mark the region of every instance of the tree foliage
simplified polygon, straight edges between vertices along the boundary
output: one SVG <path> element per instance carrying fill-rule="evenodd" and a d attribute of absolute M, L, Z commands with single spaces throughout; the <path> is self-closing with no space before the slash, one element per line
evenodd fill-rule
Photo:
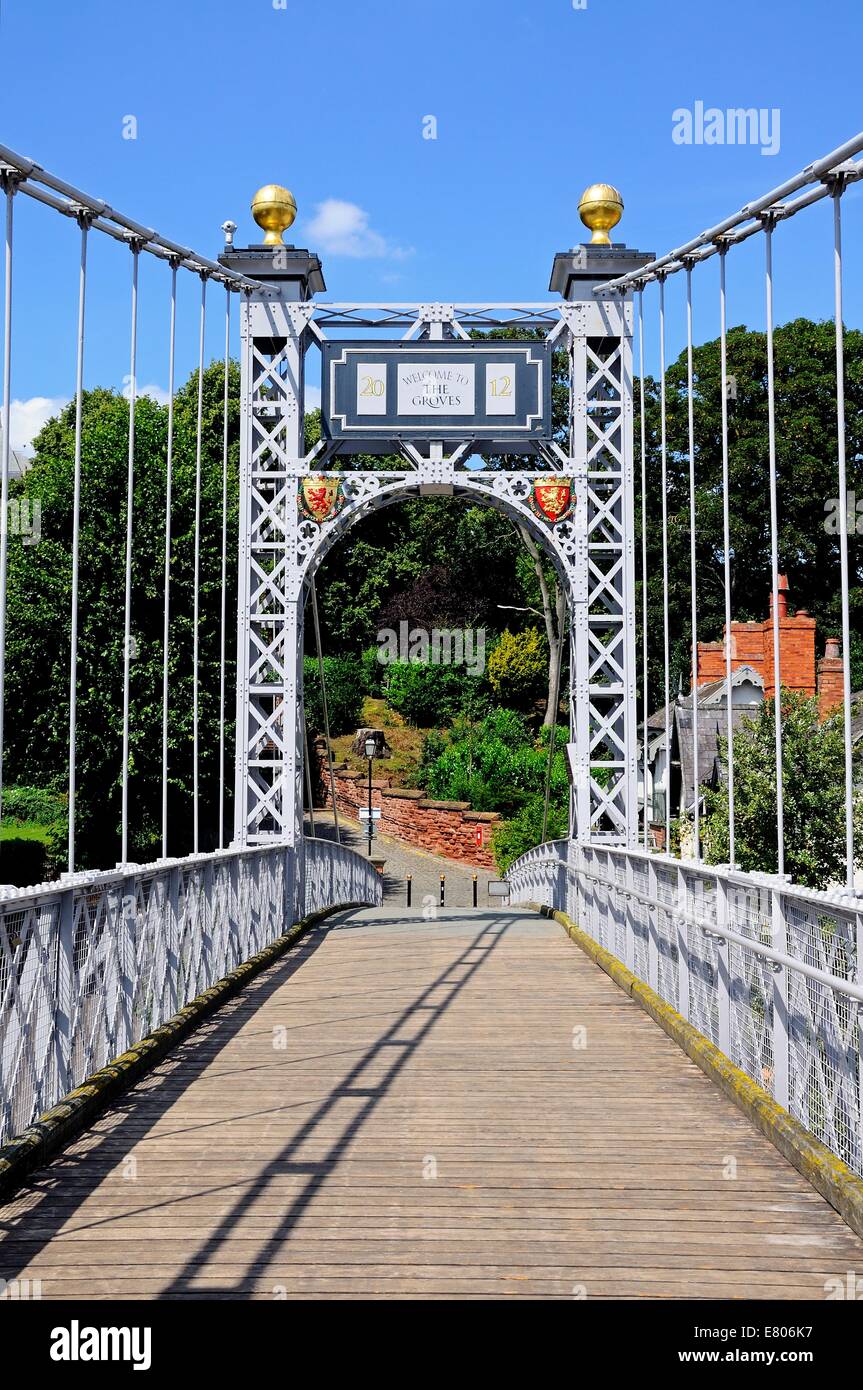
<path fill-rule="evenodd" d="M 434 743 L 424 760 L 423 781 L 429 795 L 443 799 L 469 801 L 474 810 L 497 810 L 510 813 L 520 808 L 531 795 L 543 789 L 547 772 L 550 730 L 542 726 L 536 739 L 531 736 L 523 717 L 514 710 L 499 708 L 490 711 L 480 722 L 457 721 L 451 734 L 444 740 Z M 552 786 L 557 796 L 564 795 L 568 785 L 564 750 L 567 734 L 561 729 L 557 729 L 552 767 Z"/>
<path fill-rule="evenodd" d="M 544 810 L 544 794 L 534 793 L 525 802 L 515 816 L 501 823 L 494 831 L 492 837 L 492 846 L 498 871 L 505 873 L 517 858 L 541 842 Z M 565 838 L 568 833 L 568 801 L 558 788 L 550 801 L 546 836 L 547 840 Z"/>
<path fill-rule="evenodd" d="M 840 630 L 839 537 L 828 524 L 838 490 L 834 323 L 796 319 L 775 332 L 775 380 L 780 568 L 787 574 L 794 604 L 811 612 L 819 624 L 819 639 Z M 766 616 L 771 579 L 770 546 L 767 363 L 765 334 L 738 326 L 728 333 L 728 373 L 736 382 L 736 399 L 728 402 L 732 565 L 732 616 L 739 620 L 761 620 Z M 694 399 L 699 638 L 721 640 L 724 615 L 720 342 L 717 338 L 694 349 Z M 686 357 L 684 352 L 667 370 L 669 612 L 673 693 L 681 677 L 688 685 L 690 667 L 689 484 Z M 663 703 L 662 646 L 662 557 L 659 381 L 646 377 L 647 492 L 649 681 L 651 708 Z M 848 487 L 863 497 L 863 334 L 856 330 L 845 331 Z M 858 535 L 850 536 L 853 686 L 863 686 L 863 556 Z M 641 623 L 641 595 L 635 609 Z M 635 530 L 642 528 L 639 505 Z"/>
<path fill-rule="evenodd" d="M 796 883 L 818 889 L 845 880 L 844 743 L 841 713 L 819 721 L 818 698 L 782 691 L 783 786 L 785 870 Z M 776 873 L 778 864 L 777 805 L 775 766 L 775 701 L 763 701 L 755 718 L 744 720 L 733 738 L 735 809 L 735 860 L 742 870 Z M 707 792 L 704 828 L 704 855 L 710 863 L 729 862 L 729 800 L 727 783 L 717 789 Z M 727 738 L 720 737 L 720 758 L 727 758 Z"/>
<path fill-rule="evenodd" d="M 98 389 L 84 393 L 83 410 L 79 617 L 77 820 L 79 866 L 103 866 L 119 858 L 119 839 L 124 639 L 124 570 L 129 402 L 114 391 Z M 34 546 L 10 536 L 9 553 L 5 749 L 6 781 L 64 789 L 68 771 L 72 513 L 74 466 L 74 405 L 70 405 L 44 426 L 35 443 L 35 461 L 16 488 L 41 506 L 41 540 Z M 130 840 L 132 857 L 149 858 L 158 848 L 161 819 L 161 717 L 167 408 L 144 396 L 137 402 L 134 487 L 130 765 Z M 186 853 L 191 847 L 193 570 L 197 372 L 176 394 L 174 419 L 169 744 L 170 853 Z M 204 372 L 200 617 L 200 778 L 201 848 L 214 847 L 218 827 L 218 758 L 223 386 L 223 365 L 214 363 Z M 233 365 L 230 374 L 227 622 L 228 692 L 233 690 L 239 372 Z M 228 718 L 227 747 L 231 751 L 233 719 Z"/>
<path fill-rule="evenodd" d="M 516 634 L 506 629 L 491 653 L 488 662 L 488 676 L 491 687 L 501 704 L 525 711 L 531 707 L 542 693 L 546 680 L 548 654 L 545 639 L 537 628 L 529 627 Z"/>
<path fill-rule="evenodd" d="M 365 689 L 362 660 L 351 656 L 337 657 L 324 656 L 323 661 L 330 735 L 335 736 L 355 730 L 360 722 Z M 319 662 L 317 657 L 305 657 L 303 682 L 306 724 L 310 733 L 324 734 L 324 721 Z"/>

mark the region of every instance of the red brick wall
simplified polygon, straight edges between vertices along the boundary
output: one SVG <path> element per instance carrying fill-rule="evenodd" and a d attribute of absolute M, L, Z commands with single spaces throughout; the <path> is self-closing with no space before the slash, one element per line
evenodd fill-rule
<path fill-rule="evenodd" d="M 495 869 L 491 846 L 491 832 L 500 818 L 498 813 L 473 812 L 468 803 L 427 800 L 424 791 L 390 788 L 387 777 L 372 780 L 372 806 L 381 808 L 382 814 L 377 826 L 380 833 L 393 836 L 428 852 L 483 868 Z M 359 820 L 359 809 L 368 805 L 368 779 L 361 773 L 339 768 L 335 773 L 337 807 L 346 815 Z M 328 771 L 323 769 L 321 779 L 324 789 L 324 805 L 331 805 Z M 477 844 L 477 834 L 481 835 L 482 845 Z"/>

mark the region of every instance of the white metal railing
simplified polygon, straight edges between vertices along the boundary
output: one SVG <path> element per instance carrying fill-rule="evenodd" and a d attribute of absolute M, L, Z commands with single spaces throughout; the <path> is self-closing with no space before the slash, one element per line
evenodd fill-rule
<path fill-rule="evenodd" d="M 382 880 L 366 859 L 343 846 L 323 841 L 305 841 L 299 854 L 283 845 L 224 851 L 106 872 L 76 874 L 70 879 L 31 888 L 0 890 L 0 1143 L 5 1142 L 92 1073 L 157 1028 L 191 1000 L 284 933 L 292 923 L 314 911 L 344 903 L 381 903 Z"/>
<path fill-rule="evenodd" d="M 844 891 L 820 892 L 799 887 L 774 875 L 749 874 L 642 851 L 553 841 L 527 852 L 508 870 L 512 903 L 534 901 L 564 911 L 593 939 L 629 967 L 858 1174 L 863 1175 L 863 1112 L 861 1108 L 861 1036 L 863 899 Z"/>

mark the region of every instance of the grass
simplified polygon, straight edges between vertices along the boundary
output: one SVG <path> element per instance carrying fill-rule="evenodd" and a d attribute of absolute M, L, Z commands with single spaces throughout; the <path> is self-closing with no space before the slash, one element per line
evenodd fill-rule
<path fill-rule="evenodd" d="M 363 704 L 362 721 L 364 726 L 383 730 L 393 755 L 383 761 L 382 768 L 396 787 L 417 787 L 424 738 L 431 730 L 411 726 L 380 698 L 366 697 Z M 344 763 L 356 771 L 367 772 L 367 760 L 353 751 L 353 733 L 332 739 L 333 756 L 337 766 Z"/>
<path fill-rule="evenodd" d="M 50 826 L 35 822 L 3 821 L 0 825 L 0 842 L 12 839 L 21 839 L 37 841 L 47 845 L 50 839 Z"/>

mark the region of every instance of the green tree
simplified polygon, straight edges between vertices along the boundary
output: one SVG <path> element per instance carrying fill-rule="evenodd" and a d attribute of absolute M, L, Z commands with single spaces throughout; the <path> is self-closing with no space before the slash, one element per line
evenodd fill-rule
<path fill-rule="evenodd" d="M 795 692 L 782 691 L 783 784 L 785 869 L 795 883 L 818 889 L 845 880 L 844 745 L 841 713 L 820 721 L 817 697 L 807 698 Z M 775 701 L 763 701 L 755 718 L 744 720 L 734 736 L 735 859 L 743 871 L 778 871 L 775 757 Z M 727 783 L 706 793 L 706 813 L 703 826 L 705 858 L 711 863 L 729 862 L 729 803 Z M 727 757 L 727 739 L 720 737 L 720 758 Z"/>
<path fill-rule="evenodd" d="M 84 393 L 79 614 L 77 813 L 79 866 L 103 866 L 119 857 L 123 655 L 123 614 L 128 401 L 113 391 L 98 389 Z M 41 540 L 34 546 L 9 537 L 5 777 L 8 782 L 65 789 L 67 773 L 74 427 L 72 404 L 47 423 L 35 442 L 35 460 L 17 490 L 41 505 Z M 132 857 L 149 858 L 158 850 L 161 820 L 161 722 L 164 534 L 167 408 L 144 396 L 137 402 L 134 500 L 130 763 L 130 836 Z M 169 813 L 171 853 L 186 853 L 191 847 L 193 547 L 197 376 L 195 372 L 176 395 L 174 446 Z M 204 372 L 200 641 L 200 772 L 202 849 L 215 845 L 218 822 L 218 725 L 222 467 L 223 366 L 215 362 Z M 229 385 L 228 692 L 233 691 L 239 370 L 232 364 Z M 227 749 L 233 749 L 233 720 L 227 719 Z"/>
<path fill-rule="evenodd" d="M 499 825 L 492 834 L 492 848 L 498 870 L 504 875 L 513 862 L 528 850 L 541 843 L 544 808 L 544 796 L 540 793 L 533 793 L 525 802 L 515 816 Z M 568 832 L 568 804 L 565 796 L 559 789 L 550 799 L 546 840 L 566 838 Z"/>
<path fill-rule="evenodd" d="M 839 537 L 831 523 L 837 499 L 837 449 L 835 392 L 835 344 L 833 323 L 797 319 L 778 328 L 775 335 L 776 417 L 780 568 L 788 575 L 793 603 L 817 617 L 820 639 L 840 629 Z M 736 399 L 729 401 L 729 463 L 731 499 L 732 616 L 741 620 L 762 620 L 766 615 L 771 578 L 768 490 L 767 360 L 765 335 L 739 326 L 728 333 L 728 372 L 736 382 Z M 717 338 L 694 350 L 694 396 L 699 638 L 720 640 L 723 626 L 722 457 L 720 344 Z M 669 608 L 673 694 L 681 677 L 688 686 L 690 667 L 688 431 L 685 356 L 684 352 L 667 370 Z M 647 490 L 649 682 L 651 708 L 663 703 L 660 418 L 659 382 L 646 377 Z M 848 488 L 863 498 L 863 334 L 856 330 L 845 331 Z M 863 554 L 857 532 L 850 536 L 853 688 L 863 685 Z M 642 529 L 639 505 L 635 531 Z M 641 623 L 641 595 L 635 609 Z"/>
<path fill-rule="evenodd" d="M 488 679 L 493 691 L 502 704 L 522 710 L 529 710 L 542 691 L 547 671 L 547 647 L 544 637 L 537 628 L 527 628 L 520 632 L 505 631 L 489 656 L 488 665 Z"/>

